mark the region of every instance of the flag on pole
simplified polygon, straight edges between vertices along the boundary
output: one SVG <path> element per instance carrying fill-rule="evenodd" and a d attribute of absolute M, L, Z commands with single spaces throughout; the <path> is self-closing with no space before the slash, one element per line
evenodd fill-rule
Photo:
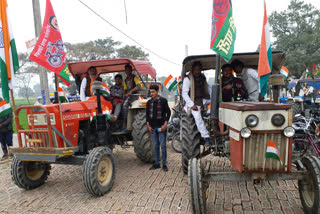
<path fill-rule="evenodd" d="M 307 79 L 310 79 L 310 73 L 307 67 L 306 69 L 306 73 Z"/>
<path fill-rule="evenodd" d="M 283 164 L 283 159 L 280 157 L 279 152 L 274 142 L 273 141 L 269 141 L 268 144 L 265 156 L 265 158 L 272 158 L 277 160 L 280 161 L 281 164 Z"/>
<path fill-rule="evenodd" d="M 109 120 L 111 119 L 111 112 L 109 108 L 107 107 L 109 106 L 107 106 L 103 108 L 103 112 L 102 112 L 105 116 L 106 114 L 106 119 Z"/>
<path fill-rule="evenodd" d="M 233 18 L 232 13 L 232 5 L 231 0 L 213 0 L 212 24 L 210 49 L 221 55 L 227 62 L 231 60 L 234 50 L 234 45 L 236 38 L 236 29 Z"/>
<path fill-rule="evenodd" d="M 319 75 L 319 70 L 315 64 L 314 63 L 315 68 L 313 69 L 315 70 L 314 75 L 315 76 Z"/>
<path fill-rule="evenodd" d="M 42 30 L 35 46 L 29 58 L 33 61 L 53 72 L 68 86 L 70 85 L 69 75 L 69 71 L 67 63 L 66 56 L 64 49 L 64 46 L 55 14 L 51 4 L 50 0 L 46 0 L 46 7 L 45 18 L 44 18 Z"/>
<path fill-rule="evenodd" d="M 10 17 L 8 11 L 8 5 L 6 0 L 1 0 L 0 3 L 0 59 L 1 81 L 2 95 L 5 100 L 8 104 L 10 100 L 9 95 L 9 90 L 13 88 L 14 74 L 19 68 L 19 65 L 17 52 L 11 24 L 10 23 Z"/>
<path fill-rule="evenodd" d="M 182 80 L 181 76 L 180 76 L 176 78 L 177 82 L 179 85 L 180 87 L 182 84 Z"/>
<path fill-rule="evenodd" d="M 1 100 L 3 101 L 0 101 L 0 117 L 2 117 L 10 113 L 12 113 L 12 109 L 10 105 L 11 104 L 8 104 L 5 100 Z"/>
<path fill-rule="evenodd" d="M 67 97 L 64 91 L 61 87 L 58 87 L 58 92 L 59 100 L 62 102 L 69 102 Z"/>
<path fill-rule="evenodd" d="M 174 77 L 170 74 L 164 82 L 165 83 L 163 83 L 166 88 L 170 91 L 173 91 L 177 89 L 177 82 Z"/>
<path fill-rule="evenodd" d="M 104 94 L 108 96 L 110 95 L 110 90 L 108 86 L 104 83 L 102 83 L 102 89 L 100 91 L 101 94 Z"/>
<path fill-rule="evenodd" d="M 282 66 L 280 72 L 285 78 L 286 79 L 288 77 L 289 71 L 285 66 Z"/>
<path fill-rule="evenodd" d="M 258 75 L 260 78 L 260 87 L 261 95 L 263 98 L 266 94 L 268 89 L 268 79 L 271 73 L 272 69 L 272 54 L 270 38 L 270 28 L 267 16 L 267 14 L 266 5 L 264 1 L 264 15 L 262 32 L 262 36 L 261 40 L 259 58 L 258 71 Z"/>
<path fill-rule="evenodd" d="M 97 119 L 96 118 L 96 109 L 92 109 L 90 115 L 90 121 Z"/>

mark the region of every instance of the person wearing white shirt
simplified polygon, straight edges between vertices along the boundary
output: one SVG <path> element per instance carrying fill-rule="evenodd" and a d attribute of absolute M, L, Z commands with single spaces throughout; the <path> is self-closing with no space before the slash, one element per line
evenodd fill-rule
<path fill-rule="evenodd" d="M 240 78 L 244 83 L 246 90 L 247 88 L 248 94 L 248 100 L 251 101 L 259 101 L 260 99 L 260 83 L 258 75 L 258 72 L 254 69 L 248 68 L 244 69 L 244 63 L 241 61 L 236 59 L 234 60 L 233 60 L 231 64 L 238 78 Z"/>
<path fill-rule="evenodd" d="M 81 73 L 81 77 L 82 81 L 81 79 L 80 92 L 80 99 L 81 101 L 85 101 L 89 99 L 90 95 L 90 83 L 88 79 L 89 78 L 87 73 L 83 73 L 82 75 Z"/>
<path fill-rule="evenodd" d="M 202 138 L 204 138 L 205 142 L 205 146 L 207 147 L 211 145 L 209 133 L 203 120 L 201 114 L 201 108 L 202 106 L 210 103 L 210 96 L 211 91 L 210 87 L 207 82 L 205 76 L 201 73 L 202 67 L 201 63 L 197 61 L 192 64 L 192 70 L 189 75 L 185 77 L 183 81 L 182 92 L 182 96 L 185 101 L 184 109 L 187 113 L 191 111 L 198 129 L 200 133 Z"/>

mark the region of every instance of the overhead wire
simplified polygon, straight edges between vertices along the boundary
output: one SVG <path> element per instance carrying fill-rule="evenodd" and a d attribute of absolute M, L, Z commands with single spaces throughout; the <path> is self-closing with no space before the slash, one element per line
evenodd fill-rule
<path fill-rule="evenodd" d="M 92 12 L 100 18 L 105 22 L 111 26 L 119 32 L 138 45 L 149 52 L 161 59 L 175 65 L 180 66 L 182 65 L 177 63 L 176 63 L 168 59 L 163 57 L 155 52 L 146 47 L 142 44 L 133 38 L 128 35 L 120 29 L 114 25 L 102 16 L 99 13 L 95 11 L 81 0 L 77 0 L 81 3 Z"/>

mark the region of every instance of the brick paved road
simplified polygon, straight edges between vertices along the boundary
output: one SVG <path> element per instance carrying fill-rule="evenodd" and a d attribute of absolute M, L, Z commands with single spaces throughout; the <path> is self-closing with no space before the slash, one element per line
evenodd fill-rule
<path fill-rule="evenodd" d="M 181 171 L 179 154 L 174 153 L 172 149 L 168 146 L 169 172 L 165 173 L 161 170 L 149 171 L 150 165 L 143 164 L 136 158 L 132 148 L 128 149 L 119 149 L 115 150 L 116 170 L 116 180 L 111 192 L 98 199 L 87 194 L 82 182 L 81 166 L 73 166 L 53 165 L 49 178 L 46 184 L 36 190 L 26 191 L 15 186 L 11 180 L 10 173 L 10 163 L 0 164 L 0 213 L 118 213 L 190 213 L 187 178 Z M 296 182 L 269 182 L 263 187 L 247 182 L 211 182 L 209 189 L 208 205 L 209 213 L 278 213 L 302 213 Z M 229 167 L 229 162 L 222 158 L 211 158 L 216 169 Z"/>

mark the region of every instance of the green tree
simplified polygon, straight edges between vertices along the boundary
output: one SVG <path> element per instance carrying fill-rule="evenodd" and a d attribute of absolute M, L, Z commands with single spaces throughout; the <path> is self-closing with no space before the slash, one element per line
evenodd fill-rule
<path fill-rule="evenodd" d="M 136 46 L 131 46 L 127 45 L 123 47 L 116 50 L 118 59 L 119 58 L 128 58 L 136 60 L 140 60 L 149 61 L 148 56 L 149 58 L 149 54 L 144 52 L 141 48 L 137 48 Z"/>
<path fill-rule="evenodd" d="M 272 29 L 272 33 L 276 40 L 273 45 L 273 50 L 280 50 L 286 52 L 286 57 L 285 66 L 289 69 L 291 77 L 293 75 L 299 78 L 306 69 L 308 67 L 311 72 L 313 63 L 319 64 L 320 56 L 320 46 L 318 45 L 320 41 L 320 11 L 310 4 L 307 4 L 299 0 L 291 0 L 287 10 L 279 12 L 273 12 L 269 18 Z"/>

